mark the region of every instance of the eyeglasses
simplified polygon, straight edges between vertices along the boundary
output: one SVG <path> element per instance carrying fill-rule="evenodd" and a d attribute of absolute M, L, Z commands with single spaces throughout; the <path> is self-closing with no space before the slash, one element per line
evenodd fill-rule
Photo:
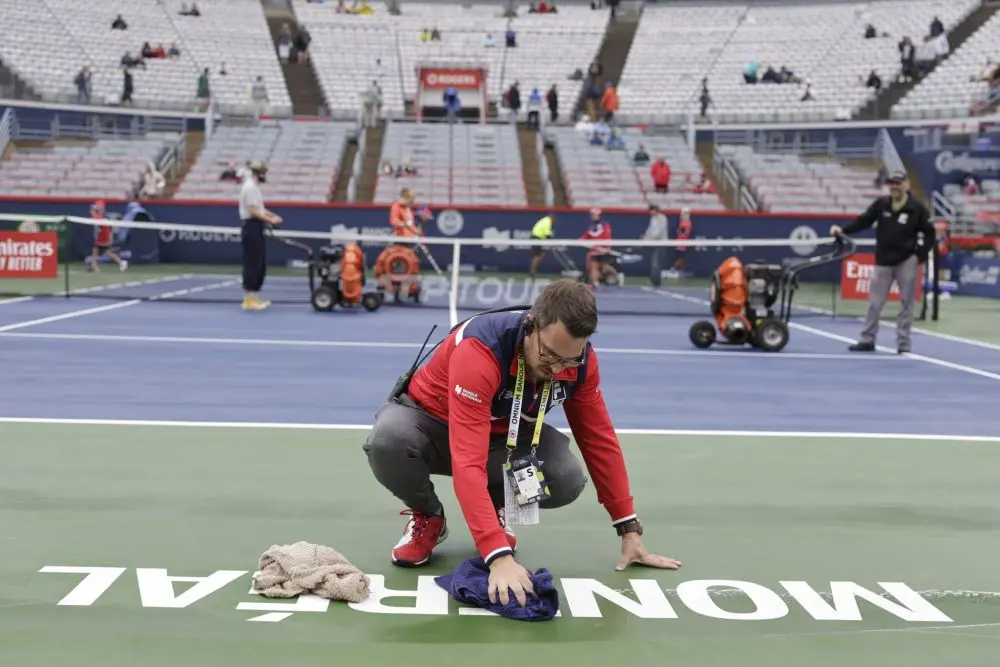
<path fill-rule="evenodd" d="M 562 357 L 554 352 L 541 340 L 541 336 L 537 335 L 539 359 L 543 362 L 554 365 L 558 365 L 567 368 L 572 368 L 581 366 L 584 361 L 584 356 L 586 353 L 586 348 L 578 357 L 572 358 Z"/>

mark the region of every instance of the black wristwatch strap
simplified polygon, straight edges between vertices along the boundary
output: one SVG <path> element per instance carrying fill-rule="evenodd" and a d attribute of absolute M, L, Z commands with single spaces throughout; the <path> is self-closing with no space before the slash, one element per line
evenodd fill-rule
<path fill-rule="evenodd" d="M 641 522 L 636 517 L 627 521 L 620 523 L 615 526 L 617 534 L 621 536 L 627 533 L 631 533 L 633 532 L 642 535 L 643 531 Z"/>

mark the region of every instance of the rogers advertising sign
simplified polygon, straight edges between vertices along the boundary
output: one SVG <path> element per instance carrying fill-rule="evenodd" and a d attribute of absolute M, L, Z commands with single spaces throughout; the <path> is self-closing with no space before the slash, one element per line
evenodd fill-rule
<path fill-rule="evenodd" d="M 478 70 L 446 69 L 433 68 L 422 68 L 421 73 L 422 86 L 426 89 L 439 89 L 443 90 L 452 87 L 459 89 L 479 89 L 482 84 L 482 72 Z"/>
<path fill-rule="evenodd" d="M 874 254 L 860 253 L 844 259 L 842 264 L 841 281 L 841 298 L 845 300 L 867 300 L 869 296 L 871 283 L 874 277 L 875 265 Z M 917 280 L 915 289 L 917 302 L 923 298 L 923 270 L 921 265 L 920 274 L 921 278 Z M 900 294 L 898 285 L 894 282 L 890 290 L 888 301 L 900 301 Z"/>
<path fill-rule="evenodd" d="M 57 278 L 59 269 L 58 246 L 58 236 L 56 232 L 41 232 L 35 233 L 0 231 L 0 278 Z"/>

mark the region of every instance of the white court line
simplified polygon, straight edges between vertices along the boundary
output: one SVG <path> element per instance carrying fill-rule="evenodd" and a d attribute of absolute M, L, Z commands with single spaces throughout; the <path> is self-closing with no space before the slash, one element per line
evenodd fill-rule
<path fill-rule="evenodd" d="M 29 301 L 34 299 L 36 297 L 30 296 L 24 296 L 20 297 L 15 297 L 4 299 L 0 299 L 0 306 L 14 304 Z"/>
<path fill-rule="evenodd" d="M 1000 381 L 1000 374 L 994 373 L 976 368 L 910 352 L 900 355 L 914 360 L 990 379 Z M 850 343 L 855 343 L 854 339 L 795 323 L 789 323 L 789 326 L 802 331 L 833 340 Z M 876 350 L 880 350 L 884 352 L 891 352 L 892 350 L 883 346 L 876 346 Z"/>
<path fill-rule="evenodd" d="M 995 373 L 972 367 L 910 352 L 899 356 L 906 358 L 990 379 L 1000 381 L 1000 374 Z M 789 327 L 829 339 L 851 344 L 856 342 L 855 339 L 793 322 L 789 322 Z M 661 290 L 650 288 L 643 288 L 644 290 L 653 292 L 660 295 L 680 300 L 698 303 L 706 306 L 711 305 L 709 301 Z M 878 351 L 893 353 L 892 349 L 882 346 L 875 346 Z"/>
<path fill-rule="evenodd" d="M 700 437 L 827 439 L 870 440 L 935 441 L 1000 443 L 1000 436 L 961 435 L 914 433 L 831 432 L 809 431 L 706 430 L 702 429 L 637 429 L 619 428 L 615 431 L 620 435 L 633 435 L 671 437 L 683 436 Z M 242 422 L 159 420 L 135 420 L 67 418 L 13 417 L 0 417 L 0 423 L 55 425 L 128 426 L 195 428 L 305 430 L 336 431 L 367 431 L 371 429 L 371 424 L 339 424 L 272 422 Z M 572 434 L 569 428 L 558 428 L 562 433 Z"/>
<path fill-rule="evenodd" d="M 127 301 L 60 314 L 12 324 L 0 327 L 0 333 L 89 315 L 130 307 L 148 301 L 160 300 L 235 284 L 240 281 L 231 280 L 214 284 L 170 292 L 143 299 L 132 299 Z"/>
<path fill-rule="evenodd" d="M 15 338 L 63 340 L 83 340 L 120 342 L 181 343 L 227 345 L 249 345 L 299 347 L 356 348 L 387 348 L 418 349 L 421 344 L 413 343 L 351 341 L 294 340 L 269 339 L 130 335 L 53 333 L 4 333 L 0 329 L 0 337 Z M 856 355 L 845 353 L 792 353 L 774 354 L 752 351 L 707 351 L 672 349 L 614 348 L 598 347 L 599 354 L 686 356 L 698 358 L 709 356 L 727 356 L 731 358 L 776 360 L 787 359 L 845 360 L 860 361 L 899 361 L 899 356 L 894 354 Z"/>

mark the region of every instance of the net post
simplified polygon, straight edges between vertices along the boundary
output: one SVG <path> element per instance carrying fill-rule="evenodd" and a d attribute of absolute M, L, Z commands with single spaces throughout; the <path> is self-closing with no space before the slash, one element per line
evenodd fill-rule
<path fill-rule="evenodd" d="M 64 217 L 59 224 L 59 237 L 60 239 L 59 248 L 62 255 L 62 260 L 64 276 L 64 298 L 68 300 L 70 297 L 70 274 L 69 251 L 70 223 L 69 219 Z"/>
<path fill-rule="evenodd" d="M 932 318 L 933 321 L 938 321 L 939 317 L 940 283 L 940 271 L 939 267 L 940 255 L 939 247 L 936 242 L 932 250 L 932 255 L 934 263 L 934 270 L 931 278 L 933 287 Z"/>
<path fill-rule="evenodd" d="M 451 270 L 449 294 L 449 313 L 450 327 L 455 327 L 458 323 L 458 315 L 457 308 L 461 253 L 461 242 L 456 239 L 453 245 L 452 251 Z"/>

